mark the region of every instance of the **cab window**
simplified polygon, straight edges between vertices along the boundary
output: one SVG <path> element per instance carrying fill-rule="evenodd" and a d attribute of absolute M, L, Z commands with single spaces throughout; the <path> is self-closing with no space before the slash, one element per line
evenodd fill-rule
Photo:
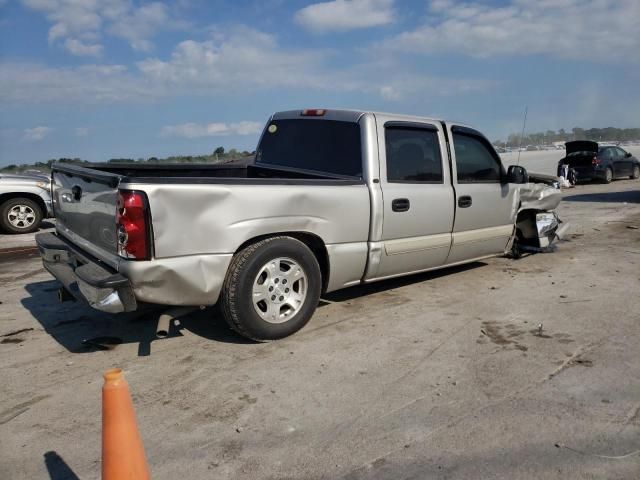
<path fill-rule="evenodd" d="M 502 172 L 501 162 L 497 156 L 481 139 L 474 136 L 460 133 L 453 132 L 453 142 L 455 151 L 458 183 L 497 183 L 501 182 Z"/>
<path fill-rule="evenodd" d="M 394 126 L 385 128 L 387 181 L 393 183 L 443 183 L 442 161 L 437 130 L 419 128 Z"/>

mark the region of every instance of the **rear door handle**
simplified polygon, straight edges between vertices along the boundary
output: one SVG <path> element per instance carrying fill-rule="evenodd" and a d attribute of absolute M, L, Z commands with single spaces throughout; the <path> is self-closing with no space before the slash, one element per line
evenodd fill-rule
<path fill-rule="evenodd" d="M 462 196 L 458 198 L 458 206 L 461 208 L 467 208 L 471 206 L 472 204 L 472 197 L 470 196 Z"/>
<path fill-rule="evenodd" d="M 409 199 L 405 198 L 400 198 L 398 199 L 394 199 L 392 202 L 392 210 L 395 212 L 405 212 L 409 210 L 410 208 L 410 203 Z"/>

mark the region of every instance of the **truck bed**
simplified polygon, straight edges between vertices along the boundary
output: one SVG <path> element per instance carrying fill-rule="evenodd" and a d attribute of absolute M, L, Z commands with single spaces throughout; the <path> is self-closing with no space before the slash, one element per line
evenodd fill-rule
<path fill-rule="evenodd" d="M 103 172 L 121 177 L 119 181 L 142 183 L 171 183 L 180 182 L 209 183 L 226 183 L 231 180 L 243 182 L 242 180 L 262 180 L 266 179 L 285 180 L 340 180 L 349 183 L 363 183 L 361 178 L 282 167 L 262 166 L 251 163 L 215 164 L 152 164 L 104 163 L 106 164 L 74 165 L 68 165 L 60 164 L 56 165 L 55 170 L 76 174 L 85 169 L 92 171 L 94 175 L 98 172 Z"/>

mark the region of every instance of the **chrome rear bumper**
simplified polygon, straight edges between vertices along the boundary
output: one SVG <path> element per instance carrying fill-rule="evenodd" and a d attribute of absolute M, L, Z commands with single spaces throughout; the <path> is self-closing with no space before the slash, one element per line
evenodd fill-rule
<path fill-rule="evenodd" d="M 100 262 L 92 258 L 75 248 L 68 242 L 52 233 L 41 233 L 36 235 L 36 242 L 46 270 L 62 283 L 65 289 L 77 299 L 87 303 L 95 309 L 110 313 L 115 313 L 135 311 L 138 306 L 129 280 Z"/>

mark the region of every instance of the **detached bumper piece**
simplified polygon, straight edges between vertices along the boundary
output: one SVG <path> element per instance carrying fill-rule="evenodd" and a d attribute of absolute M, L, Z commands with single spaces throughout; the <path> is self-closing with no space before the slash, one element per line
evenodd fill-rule
<path fill-rule="evenodd" d="M 560 227 L 561 222 L 554 212 L 536 213 L 536 225 L 538 237 L 539 247 L 544 248 L 548 247 L 557 235 L 560 239 L 563 230 L 566 230 L 567 225 L 566 224 Z M 562 227 L 562 230 L 559 235 L 558 232 Z"/>
<path fill-rule="evenodd" d="M 63 284 L 64 288 L 77 299 L 87 303 L 95 309 L 110 313 L 116 313 L 133 311 L 137 310 L 137 303 L 132 288 L 128 279 L 81 251 L 68 242 L 52 233 L 42 233 L 36 235 L 36 241 L 45 269 Z"/>
<path fill-rule="evenodd" d="M 517 250 L 524 252 L 544 252 L 553 251 L 552 242 L 556 239 L 562 240 L 569 227 L 568 223 L 562 222 L 555 212 L 536 211 L 526 211 L 520 215 L 516 224 L 517 234 Z"/>

